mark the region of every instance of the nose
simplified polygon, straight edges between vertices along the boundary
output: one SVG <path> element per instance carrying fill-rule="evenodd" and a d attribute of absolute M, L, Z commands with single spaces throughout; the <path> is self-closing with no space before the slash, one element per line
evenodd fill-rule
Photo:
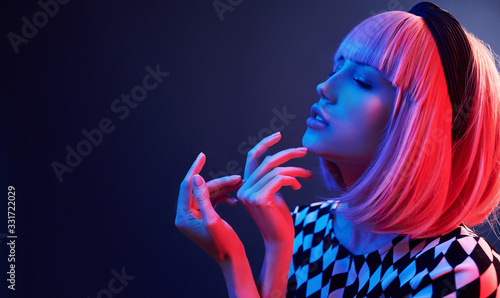
<path fill-rule="evenodd" d="M 336 102 L 335 97 L 330 90 L 331 86 L 329 86 L 328 81 L 328 80 L 324 82 L 317 85 L 317 92 L 320 98 L 319 102 L 320 101 L 323 99 L 328 101 L 332 104 L 335 104 Z"/>

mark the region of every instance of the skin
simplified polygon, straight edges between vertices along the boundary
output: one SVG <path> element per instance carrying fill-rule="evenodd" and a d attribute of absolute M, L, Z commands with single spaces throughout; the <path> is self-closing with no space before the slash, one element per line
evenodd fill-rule
<path fill-rule="evenodd" d="M 214 209 L 215 202 L 227 199 L 229 192 L 238 189 L 241 185 L 241 179 L 239 175 L 217 178 L 206 183 L 199 174 L 205 162 L 206 158 L 204 154 L 200 153 L 187 173 L 180 186 L 175 224 L 178 229 L 209 254 L 218 264 L 224 275 L 230 297 L 260 297 L 253 281 L 251 269 L 245 254 L 244 247 L 236 233 L 228 223 L 221 219 Z"/>
<path fill-rule="evenodd" d="M 202 153 L 198 156 L 181 184 L 176 217 L 176 227 L 207 252 L 219 265 L 224 275 L 230 297 L 284 297 L 286 293 L 287 277 L 293 249 L 294 228 L 290 212 L 284 200 L 278 192 L 282 187 L 289 186 L 296 190 L 302 187 L 296 178 L 311 179 L 314 173 L 301 167 L 281 166 L 287 161 L 305 156 L 308 151 L 337 165 L 346 184 L 350 185 L 358 179 L 369 165 L 386 124 L 391 114 L 396 90 L 377 70 L 342 58 L 335 66 L 335 74 L 316 88 L 321 100 L 313 105 L 313 110 L 320 112 L 323 122 L 308 120 L 314 124 L 309 126 L 303 137 L 303 147 L 286 149 L 261 159 L 269 149 L 282 138 L 279 132 L 263 139 L 248 153 L 243 181 L 239 176 L 222 177 L 207 182 L 199 175 L 207 158 Z M 228 193 L 237 190 L 237 200 L 243 204 L 256 223 L 263 237 L 266 251 L 259 282 L 255 284 L 241 240 L 228 223 L 221 219 L 213 207 L 218 203 L 234 204 L 235 200 Z M 355 254 L 376 249 L 392 239 L 393 235 L 372 233 L 368 231 L 362 231 L 338 215 L 334 225 L 339 241 Z"/>
<path fill-rule="evenodd" d="M 335 65 L 333 74 L 324 82 L 317 86 L 317 90 L 320 100 L 312 106 L 321 111 L 327 126 L 319 128 L 308 127 L 302 139 L 303 146 L 307 148 L 309 152 L 333 162 L 338 166 L 347 185 L 353 184 L 365 170 L 374 156 L 376 148 L 379 144 L 383 129 L 391 116 L 396 93 L 396 88 L 389 83 L 377 70 L 369 66 L 359 64 L 342 57 Z"/>
<path fill-rule="evenodd" d="M 319 111 L 327 124 L 323 126 L 308 126 L 302 141 L 308 151 L 338 166 L 344 182 L 348 187 L 358 180 L 368 167 L 380 142 L 384 128 L 390 119 L 396 95 L 396 88 L 377 70 L 369 66 L 363 65 L 341 57 L 334 65 L 334 71 L 328 79 L 316 87 L 320 100 L 312 106 Z M 333 229 L 340 232 L 335 234 L 342 245 L 355 254 L 362 254 L 370 252 L 382 247 L 392 240 L 396 236 L 392 234 L 378 234 L 362 230 L 340 216 L 336 216 Z M 341 205 L 338 209 L 349 208 Z"/>
<path fill-rule="evenodd" d="M 263 139 L 248 153 L 243 182 L 239 176 L 223 177 L 206 182 L 199 174 L 205 162 L 205 155 L 200 153 L 183 180 L 180 188 L 176 218 L 177 228 L 208 253 L 219 265 L 224 275 L 230 297 L 285 297 L 288 271 L 292 256 L 294 232 L 293 222 L 288 207 L 278 192 L 281 187 L 288 186 L 298 190 L 301 186 L 296 177 L 310 179 L 314 175 L 311 171 L 297 167 L 281 167 L 283 163 L 295 158 L 300 158 L 306 155 L 307 149 L 303 147 L 286 149 L 259 161 L 268 148 L 280 141 L 281 136 L 279 132 Z M 216 202 L 233 202 L 228 193 L 237 189 L 238 199 L 246 208 L 256 223 L 263 237 L 265 246 L 265 255 L 259 282 L 255 284 L 243 246 L 240 239 L 228 223 L 221 219 L 214 209 Z"/>

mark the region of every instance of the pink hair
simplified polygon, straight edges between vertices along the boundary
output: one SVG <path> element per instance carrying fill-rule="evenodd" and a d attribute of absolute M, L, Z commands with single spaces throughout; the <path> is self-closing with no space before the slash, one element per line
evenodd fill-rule
<path fill-rule="evenodd" d="M 500 76 L 495 64 L 495 57 L 489 48 L 471 34 L 467 33 L 474 55 L 476 71 L 476 87 L 471 106 L 463 114 L 469 118 L 469 127 L 464 136 L 456 142 L 452 141 L 452 108 L 438 50 L 431 34 L 422 18 L 406 12 L 394 11 L 384 13 L 367 19 L 353 29 L 345 38 L 333 58 L 336 62 L 340 56 L 378 69 L 397 89 L 397 93 L 392 116 L 385 128 L 383 139 L 370 166 L 354 185 L 346 188 L 337 167 L 329 161 L 320 158 L 327 184 L 343 191 L 337 200 L 347 203 L 349 207 L 342 211 L 345 217 L 363 227 L 379 233 L 395 232 L 416 237 L 426 237 L 445 234 L 463 223 L 473 226 L 484 221 L 498 205 L 500 196 Z"/>

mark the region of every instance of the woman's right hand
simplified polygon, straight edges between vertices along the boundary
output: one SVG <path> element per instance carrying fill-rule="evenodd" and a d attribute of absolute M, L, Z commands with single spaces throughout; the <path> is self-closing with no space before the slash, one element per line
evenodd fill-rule
<path fill-rule="evenodd" d="M 243 250 L 243 245 L 237 235 L 229 224 L 221 218 L 214 209 L 214 205 L 218 203 L 225 202 L 232 204 L 236 201 L 228 195 L 229 192 L 237 190 L 241 185 L 241 177 L 237 175 L 218 178 L 205 183 L 203 178 L 199 174 L 205 162 L 205 155 L 200 153 L 183 180 L 180 187 L 175 224 L 178 229 L 204 250 L 219 263 L 230 254 L 240 254 Z"/>
<path fill-rule="evenodd" d="M 218 264 L 223 272 L 230 297 L 259 297 L 250 266 L 245 253 L 243 245 L 235 232 L 229 224 L 221 218 L 214 209 L 214 204 L 226 201 L 231 204 L 231 198 L 228 193 L 238 189 L 241 185 L 241 176 L 224 177 L 212 180 L 206 183 L 199 174 L 205 162 L 205 155 L 200 153 L 188 172 L 181 184 L 178 200 L 178 205 L 175 223 L 178 229 L 207 252 Z"/>

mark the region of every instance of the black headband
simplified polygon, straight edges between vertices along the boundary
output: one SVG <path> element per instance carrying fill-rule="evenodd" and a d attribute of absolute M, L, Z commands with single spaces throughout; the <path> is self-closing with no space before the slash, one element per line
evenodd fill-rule
<path fill-rule="evenodd" d="M 460 139 L 466 131 L 468 123 L 468 116 L 470 111 L 472 98 L 475 90 L 474 80 L 468 78 L 475 75 L 474 59 L 472 51 L 466 35 L 460 24 L 451 14 L 432 3 L 428 2 L 422 2 L 415 5 L 409 12 L 414 14 L 423 18 L 427 26 L 432 34 L 438 49 L 447 83 L 448 91 L 453 110 L 453 140 L 455 141 Z"/>

